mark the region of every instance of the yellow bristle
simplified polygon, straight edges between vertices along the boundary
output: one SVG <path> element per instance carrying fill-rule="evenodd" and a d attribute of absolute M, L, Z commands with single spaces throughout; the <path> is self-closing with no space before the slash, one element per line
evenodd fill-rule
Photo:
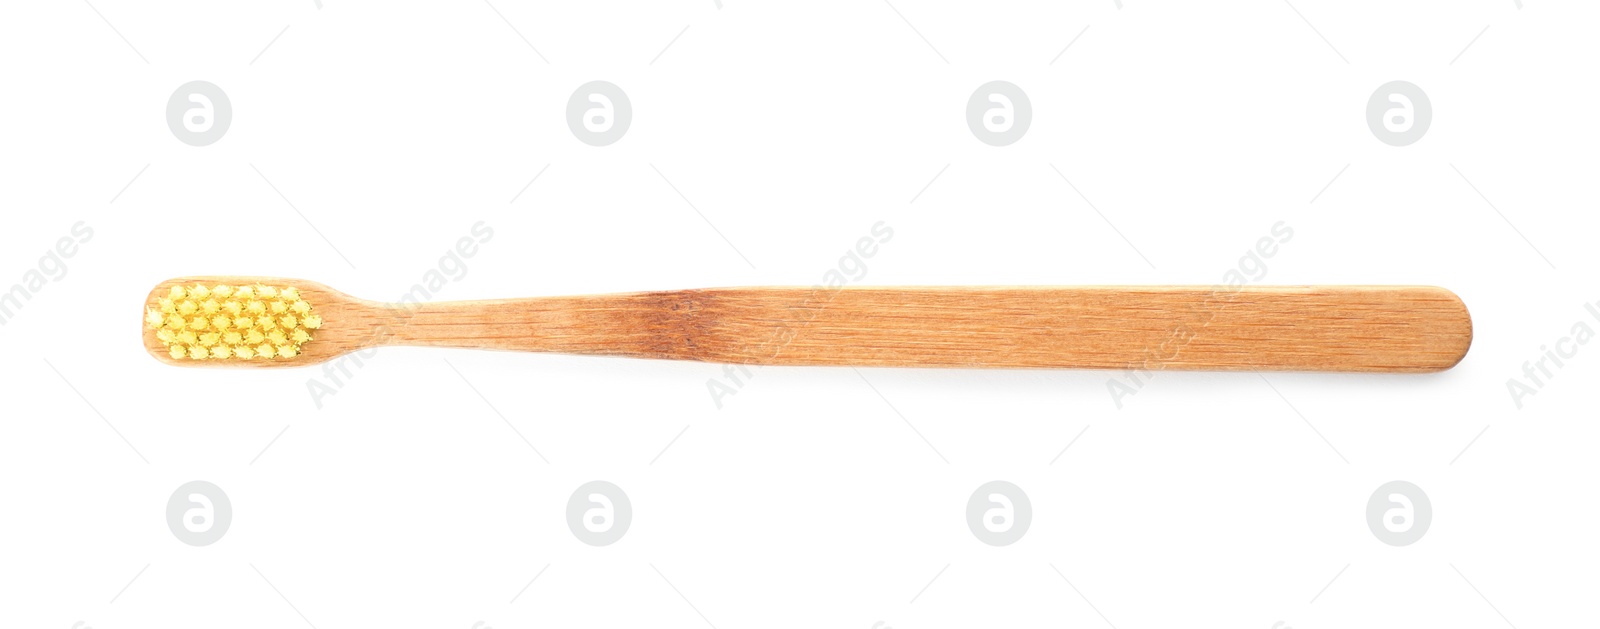
<path fill-rule="evenodd" d="M 272 286 L 261 284 L 242 286 L 219 284 L 209 286 L 199 283 L 187 286 L 171 286 L 164 296 L 147 305 L 145 322 L 174 359 L 207 360 L 294 358 L 303 354 L 302 344 L 313 341 L 310 331 L 322 327 L 323 320 L 295 287 Z"/>

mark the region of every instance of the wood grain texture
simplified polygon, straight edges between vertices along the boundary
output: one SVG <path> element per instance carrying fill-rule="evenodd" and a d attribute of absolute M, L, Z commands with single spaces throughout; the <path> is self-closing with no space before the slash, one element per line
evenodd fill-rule
<path fill-rule="evenodd" d="M 733 288 L 441 303 L 401 306 L 355 299 L 316 283 L 276 278 L 211 278 L 180 278 L 156 287 L 153 297 L 175 282 L 270 283 L 297 286 L 325 319 L 324 328 L 297 358 L 275 361 L 191 361 L 171 359 L 148 332 L 144 343 L 159 360 L 186 366 L 288 366 L 318 363 L 361 348 L 383 345 L 422 345 L 773 365 L 1404 372 L 1432 372 L 1450 368 L 1462 359 L 1471 343 L 1471 319 L 1460 299 L 1446 289 L 1424 286 L 1104 287 L 995 287 Z"/>

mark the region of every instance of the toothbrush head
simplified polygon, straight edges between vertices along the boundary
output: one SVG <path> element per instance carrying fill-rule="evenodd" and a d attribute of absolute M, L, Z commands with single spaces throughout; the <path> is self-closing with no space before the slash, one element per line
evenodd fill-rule
<path fill-rule="evenodd" d="M 144 310 L 144 344 L 152 355 L 166 363 L 187 366 L 286 366 L 318 363 L 348 350 L 331 348 L 324 337 L 329 331 L 325 315 L 338 312 L 351 300 L 325 287 L 304 281 L 273 278 L 214 277 L 210 278 L 180 278 L 161 283 L 148 295 Z"/>

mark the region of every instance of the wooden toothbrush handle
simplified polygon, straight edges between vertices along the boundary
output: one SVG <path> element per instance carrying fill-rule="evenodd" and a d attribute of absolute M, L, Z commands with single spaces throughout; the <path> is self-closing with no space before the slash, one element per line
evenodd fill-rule
<path fill-rule="evenodd" d="M 412 311 L 389 339 L 392 343 L 694 360 L 735 364 L 950 367 L 1431 372 L 1450 368 L 1464 356 L 1471 342 L 1471 319 L 1461 300 L 1444 288 L 1417 286 L 1107 287 L 1029 287 L 737 288 L 426 304 Z"/>

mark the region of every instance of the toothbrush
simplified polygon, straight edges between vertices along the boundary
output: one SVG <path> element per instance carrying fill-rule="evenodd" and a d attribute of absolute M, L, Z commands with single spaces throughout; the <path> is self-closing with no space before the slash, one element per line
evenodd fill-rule
<path fill-rule="evenodd" d="M 1472 334 L 1470 315 L 1461 300 L 1447 289 L 1424 286 L 1371 286 L 815 287 L 730 288 L 394 305 L 359 299 L 314 282 L 279 278 L 225 276 L 179 278 L 160 283 L 146 299 L 144 345 L 156 359 L 178 366 L 283 367 L 318 364 L 358 350 L 393 344 L 686 360 L 733 364 L 909 367 L 1239 370 L 1374 372 L 1436 372 L 1455 366 L 1469 350 Z"/>

